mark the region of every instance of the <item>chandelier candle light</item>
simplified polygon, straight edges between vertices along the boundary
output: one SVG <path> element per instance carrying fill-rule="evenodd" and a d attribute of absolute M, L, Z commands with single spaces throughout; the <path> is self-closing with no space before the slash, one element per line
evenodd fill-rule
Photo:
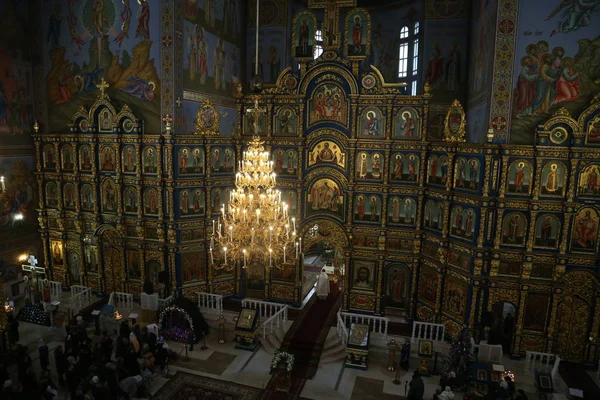
<path fill-rule="evenodd" d="M 258 123 L 254 124 L 255 134 L 238 165 L 235 181 L 236 190 L 231 191 L 227 208 L 224 203 L 221 208 L 222 217 L 212 223 L 212 235 L 210 243 L 210 262 L 214 264 L 215 241 L 222 250 L 225 265 L 228 265 L 228 261 L 239 262 L 244 268 L 253 263 L 262 264 L 267 269 L 272 268 L 274 263 L 278 268 L 282 268 L 279 261 L 288 262 L 292 255 L 287 253 L 295 245 L 295 259 L 301 254 L 301 240 L 297 241 L 296 218 L 289 216 L 289 205 L 281 200 L 281 192 L 276 189 L 276 176 L 270 153 L 264 149 L 263 143 L 258 135 Z M 263 111 L 259 107 L 257 98 L 254 107 L 247 111 L 255 115 L 256 122 Z"/>

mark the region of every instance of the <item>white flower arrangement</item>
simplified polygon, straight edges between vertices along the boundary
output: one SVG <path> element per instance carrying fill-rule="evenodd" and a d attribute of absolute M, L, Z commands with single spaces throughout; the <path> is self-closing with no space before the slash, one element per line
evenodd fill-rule
<path fill-rule="evenodd" d="M 293 368 L 294 364 L 294 355 L 286 352 L 280 351 L 276 351 L 273 358 L 271 365 L 273 369 L 277 368 L 280 362 L 285 361 L 286 363 L 286 370 L 287 372 L 291 372 Z"/>

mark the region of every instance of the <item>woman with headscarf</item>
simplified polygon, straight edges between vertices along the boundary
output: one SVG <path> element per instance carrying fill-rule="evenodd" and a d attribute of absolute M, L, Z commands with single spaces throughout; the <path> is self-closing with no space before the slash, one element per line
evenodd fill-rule
<path fill-rule="evenodd" d="M 132 347 L 136 354 L 139 354 L 140 348 L 140 344 L 135 333 L 131 332 L 129 335 L 129 342 L 130 342 Z"/>
<path fill-rule="evenodd" d="M 446 386 L 444 391 L 440 394 L 438 395 L 438 399 L 441 400 L 454 400 L 455 396 L 455 395 L 452 391 L 451 387 L 450 386 Z"/>

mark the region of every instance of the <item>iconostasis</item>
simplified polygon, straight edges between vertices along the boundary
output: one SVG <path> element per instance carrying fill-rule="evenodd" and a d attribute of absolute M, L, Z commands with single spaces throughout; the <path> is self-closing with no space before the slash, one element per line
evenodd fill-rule
<path fill-rule="evenodd" d="M 378 70 L 364 62 L 369 54 L 370 30 L 356 37 L 347 23 L 341 40 L 326 44 L 324 53 L 316 60 L 312 60 L 315 15 L 305 10 L 294 19 L 292 52 L 300 65 L 299 72 L 283 69 L 275 84 L 266 86 L 258 101 L 266 111 L 256 122 L 246 110 L 254 104 L 254 96 L 236 92 L 238 117 L 233 136 L 219 135 L 220 113 L 209 98 L 200 105 L 195 123 L 196 135 L 182 135 L 168 129 L 161 135 L 145 135 L 143 120 L 125 105 L 117 109 L 103 90 L 89 110 L 81 106 L 65 134 L 35 134 L 40 205 L 40 223 L 47 265 L 51 265 L 53 278 L 68 286 L 84 284 L 102 293 L 116 288 L 139 294 L 145 281 L 163 282 L 193 298 L 198 291 L 245 296 L 246 280 L 261 280 L 266 299 L 298 304 L 302 302 L 303 267 L 278 269 L 261 276 L 249 276 L 239 269 L 226 270 L 218 251 L 212 259 L 208 252 L 212 223 L 227 204 L 239 160 L 257 124 L 271 154 L 280 190 L 299 222 L 304 249 L 315 243 L 330 242 L 343 259 L 344 308 L 352 311 L 406 316 L 423 321 L 444 323 L 450 335 L 457 333 L 465 323 L 473 328 L 497 302 L 511 302 L 517 310 L 514 352 L 549 351 L 565 345 L 575 358 L 584 357 L 581 348 L 567 343 L 566 337 L 599 335 L 600 309 L 596 305 L 598 233 L 600 186 L 600 97 L 596 97 L 582 114 L 573 117 L 563 108 L 537 129 L 535 146 L 465 143 L 466 113 L 457 101 L 450 107 L 444 121 L 444 138 L 430 136 L 427 124 L 431 97 L 427 84 L 420 96 L 407 96 L 402 85 L 386 83 Z M 349 10 L 346 21 L 359 17 L 371 26 L 367 10 Z M 577 321 L 587 327 L 583 333 L 571 332 Z"/>

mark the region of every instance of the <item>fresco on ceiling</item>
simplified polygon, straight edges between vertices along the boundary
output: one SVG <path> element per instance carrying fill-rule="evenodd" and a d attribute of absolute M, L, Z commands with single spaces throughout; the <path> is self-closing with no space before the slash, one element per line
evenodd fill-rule
<path fill-rule="evenodd" d="M 30 25 L 28 18 L 28 1 L 2 1 L 0 5 L 0 13 L 3 17 L 3 21 L 13 22 L 0 24 L 0 142 L 2 146 L 27 144 L 31 142 L 29 135 L 34 122 L 33 107 L 32 62 L 30 51 L 32 31 L 26 28 Z"/>
<path fill-rule="evenodd" d="M 108 95 L 119 105 L 128 104 L 134 113 L 144 116 L 145 132 L 158 134 L 161 130 L 160 117 L 160 54 L 159 3 L 142 0 L 101 0 L 71 1 L 44 1 L 44 35 L 46 84 L 49 112 L 49 131 L 66 131 L 67 123 L 80 106 L 89 106 L 98 98 L 99 91 L 96 85 L 103 77 L 109 84 Z"/>
<path fill-rule="evenodd" d="M 36 208 L 38 205 L 38 184 L 33 173 L 34 167 L 34 159 L 31 157 L 3 157 L 0 161 L 0 176 L 4 176 L 4 182 L 0 184 L 0 191 L 4 191 L 0 198 L 0 241 L 9 239 L 13 240 L 22 237 L 37 234 L 37 227 L 38 229 Z"/>
<path fill-rule="evenodd" d="M 533 144 L 535 139 L 535 130 L 538 124 L 542 123 L 560 108 L 565 107 L 573 116 L 578 116 L 594 95 L 600 91 L 600 34 L 597 27 L 600 22 L 600 0 L 582 1 L 557 1 L 527 0 L 519 2 L 519 21 L 523 22 L 517 28 L 516 57 L 513 75 L 514 96 L 512 106 L 510 142 L 516 144 Z M 537 16 L 534 20 L 531 16 Z"/>
<path fill-rule="evenodd" d="M 241 28 L 242 6 L 239 0 L 185 0 L 184 11 L 185 16 L 184 29 L 184 42 L 183 83 L 184 89 L 231 97 L 237 91 L 237 87 L 241 74 L 241 56 L 240 49 L 243 44 L 243 37 Z"/>

